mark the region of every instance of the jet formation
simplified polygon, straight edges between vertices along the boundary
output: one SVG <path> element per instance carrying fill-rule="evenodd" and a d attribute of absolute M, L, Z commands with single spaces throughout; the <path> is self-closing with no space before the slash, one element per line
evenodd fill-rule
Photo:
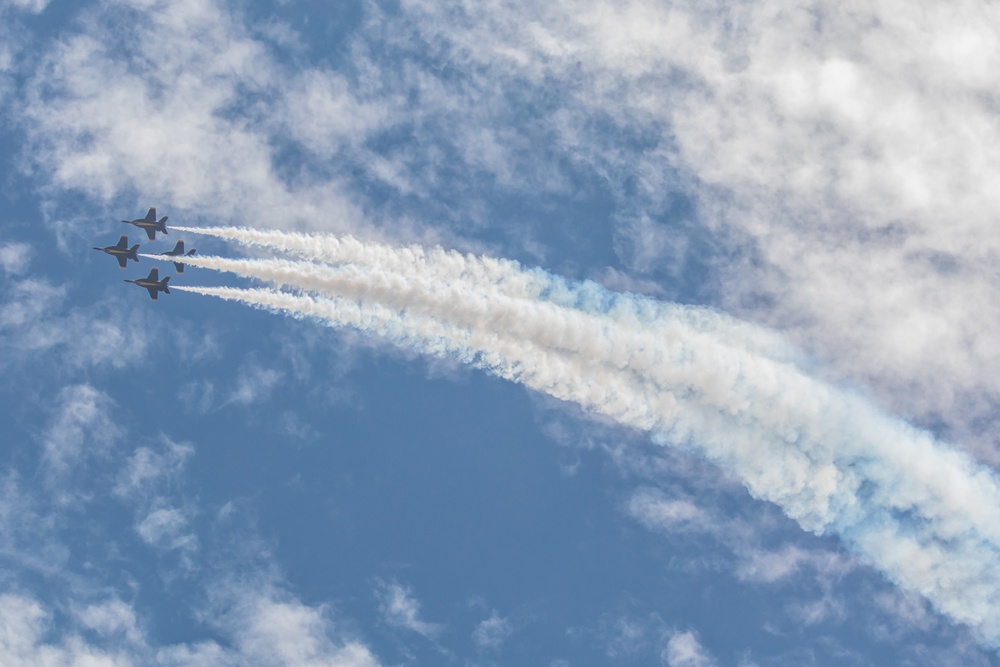
<path fill-rule="evenodd" d="M 129 247 L 128 236 L 123 234 L 116 245 L 105 247 L 94 247 L 94 249 L 104 252 L 115 257 L 121 269 L 126 269 L 129 258 L 137 263 L 139 259 L 138 255 L 139 243 Z M 150 207 L 145 217 L 132 220 L 122 220 L 123 223 L 130 224 L 145 230 L 150 241 L 154 241 L 157 232 L 168 234 L 166 226 L 167 215 L 157 221 L 155 207 Z M 140 286 L 147 290 L 152 300 L 156 300 L 160 292 L 170 294 L 168 283 L 170 276 L 166 276 L 161 280 L 158 274 L 158 269 L 154 267 L 146 278 L 124 281 Z M 185 252 L 184 242 L 180 239 L 171 251 L 160 253 L 163 257 L 177 257 L 190 256 L 196 254 L 196 248 Z M 180 261 L 173 261 L 174 266 L 179 274 L 184 272 L 184 264 Z"/>

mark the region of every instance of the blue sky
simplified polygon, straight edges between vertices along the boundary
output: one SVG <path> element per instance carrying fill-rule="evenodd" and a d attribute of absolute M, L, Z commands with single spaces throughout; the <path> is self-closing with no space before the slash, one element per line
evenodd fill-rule
<path fill-rule="evenodd" d="M 1000 209 L 996 10 L 978 1 L 924 9 L 885 1 L 851 9 L 834 2 L 671 3 L 371 2 L 58 2 L 0 0 L 0 358 L 4 435 L 0 449 L 0 664 L 217 665 L 661 665 L 672 667 L 796 665 L 996 665 L 1000 628 L 994 525 L 1000 391 L 995 219 Z M 396 323 L 413 334 L 384 336 L 175 290 L 154 302 L 124 282 L 156 266 L 178 286 L 262 287 L 265 283 L 192 265 L 182 275 L 145 257 L 124 271 L 90 247 L 112 245 L 122 232 L 155 254 L 182 238 L 202 256 L 249 257 L 248 271 L 261 278 L 275 250 L 176 231 L 151 243 L 117 221 L 141 216 L 152 204 L 175 225 L 354 236 L 369 245 L 439 247 L 518 261 L 547 286 L 585 284 L 590 306 L 524 299 L 463 273 L 449 283 L 431 262 L 385 272 L 431 288 L 404 293 L 372 266 L 326 280 L 368 279 L 357 302 L 408 309 Z M 472 348 L 530 365 L 516 383 L 463 360 L 463 348 L 441 356 L 420 332 L 437 322 L 452 325 Z M 690 346 L 632 376 L 587 350 L 672 355 L 676 324 Z M 678 304 L 645 321 L 621 313 L 650 302 L 625 297 L 616 311 L 598 286 Z M 562 340 L 527 315 L 579 323 Z M 680 407 L 667 419 L 640 412 L 669 394 Z"/>

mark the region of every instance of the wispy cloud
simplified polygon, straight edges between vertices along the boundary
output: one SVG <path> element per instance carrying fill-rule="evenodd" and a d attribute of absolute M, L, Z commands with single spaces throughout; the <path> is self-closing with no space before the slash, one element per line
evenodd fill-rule
<path fill-rule="evenodd" d="M 129 642 L 136 644 L 144 640 L 143 632 L 139 625 L 134 607 L 116 597 L 102 602 L 91 604 L 76 611 L 75 615 L 81 626 L 95 632 L 102 637 L 111 638 L 122 638 Z"/>
<path fill-rule="evenodd" d="M 128 665 L 134 662 L 125 650 L 106 646 L 95 646 L 71 634 L 58 639 L 51 638 L 52 614 L 36 600 L 27 596 L 7 593 L 0 596 L 0 662 L 11 667 L 28 667 L 41 664 L 73 664 L 98 663 Z"/>
<path fill-rule="evenodd" d="M 351 83 L 328 72 L 287 70 L 273 57 L 270 44 L 219 3 L 192 1 L 135 7 L 126 2 L 108 2 L 100 12 L 83 12 L 79 21 L 83 31 L 63 38 L 49 50 L 47 61 L 58 66 L 39 70 L 37 79 L 27 85 L 21 110 L 39 158 L 55 184 L 65 188 L 81 188 L 105 201 L 132 196 L 134 184 L 142 181 L 144 196 L 171 202 L 176 210 L 197 210 L 197 214 L 252 219 L 264 211 L 285 216 L 289 226 L 309 220 L 361 224 L 355 206 L 332 178 L 318 185 L 286 178 L 274 167 L 272 139 L 280 134 L 285 142 L 295 136 L 311 146 L 328 145 L 332 150 L 343 141 L 354 142 L 379 116 L 378 106 L 359 100 Z M 124 36 L 115 18 L 138 11 L 143 15 L 143 29 Z M 262 114 L 241 104 L 241 93 L 250 90 L 271 110 Z M 322 120 L 333 108 L 352 112 L 334 117 L 358 119 L 349 124 Z M 145 37 L 153 31 L 175 48 L 163 49 Z"/>
<path fill-rule="evenodd" d="M 42 440 L 44 460 L 48 470 L 55 478 L 59 478 L 81 463 L 85 459 L 106 455 L 122 433 L 111 417 L 112 401 L 106 394 L 89 385 L 75 385 L 64 388 L 55 399 L 56 413 Z"/>
<path fill-rule="evenodd" d="M 473 89 L 482 106 L 496 111 L 469 116 L 468 126 L 494 125 L 515 115 L 498 91 L 519 90 L 520 97 L 554 105 L 544 117 L 546 147 L 606 177 L 617 199 L 616 250 L 634 273 L 673 263 L 676 248 L 662 242 L 664 228 L 648 221 L 671 218 L 676 200 L 693 201 L 696 227 L 670 231 L 694 242 L 706 227 L 725 249 L 712 263 L 715 298 L 729 309 L 776 325 L 830 359 L 837 369 L 871 384 L 890 405 L 933 422 L 944 420 L 983 455 L 995 456 L 991 424 L 1000 387 L 991 369 L 997 360 L 995 247 L 989 230 L 1000 208 L 996 185 L 1000 167 L 994 147 L 1000 140 L 992 103 L 998 84 L 984 73 L 1000 64 L 1000 44 L 991 28 L 995 13 L 989 3 L 973 2 L 926 12 L 880 1 L 855 12 L 835 2 L 815 2 L 807 8 L 766 1 L 739 5 L 630 1 L 611 7 L 599 2 L 534 4 L 511 0 L 464 8 L 456 21 L 448 3 L 411 2 L 397 27 L 442 48 L 449 58 L 473 63 L 461 70 L 462 86 L 440 85 L 457 107 Z M 503 177 L 506 170 L 481 163 L 479 168 Z"/>
<path fill-rule="evenodd" d="M 26 271 L 31 259 L 32 250 L 28 244 L 22 243 L 6 243 L 0 246 L 0 268 L 5 274 L 14 276 L 22 274 Z"/>
<path fill-rule="evenodd" d="M 4 2 L 0 4 L 0 10 L 11 7 L 33 13 L 42 13 L 49 3 L 49 0 L 4 0 Z"/>
<path fill-rule="evenodd" d="M 513 631 L 513 626 L 509 619 L 501 616 L 494 609 L 488 618 L 480 622 L 473 632 L 472 638 L 477 647 L 484 649 L 497 650 L 506 641 Z"/>
<path fill-rule="evenodd" d="M 690 631 L 675 632 L 670 638 L 661 656 L 664 664 L 668 667 L 713 667 L 718 664 L 706 651 L 694 633 Z"/>
<path fill-rule="evenodd" d="M 161 447 L 156 448 L 145 446 L 138 447 L 128 458 L 119 476 L 114 492 L 120 495 L 146 495 L 154 492 L 161 486 L 175 480 L 181 473 L 187 461 L 195 451 L 192 445 L 184 443 L 177 443 L 164 436 L 160 440 Z"/>
<path fill-rule="evenodd" d="M 0 662 L 9 667 L 26 667 L 41 664 L 96 664 L 119 665 L 160 664 L 175 667 L 193 667 L 197 665 L 267 665 L 271 667 L 377 667 L 380 663 L 363 643 L 341 636 L 322 609 L 305 605 L 277 589 L 238 590 L 234 606 L 214 624 L 227 641 L 205 640 L 197 643 L 158 645 L 150 639 L 131 605 L 116 598 L 77 609 L 73 616 L 75 627 L 55 623 L 55 613 L 33 597 L 8 593 L 0 595 Z"/>
<path fill-rule="evenodd" d="M 275 370 L 263 368 L 254 361 L 243 366 L 240 370 L 234 386 L 225 403 L 229 404 L 233 403 L 243 405 L 248 405 L 265 399 L 270 393 L 281 378 L 281 374 Z"/>
<path fill-rule="evenodd" d="M 389 582 L 381 581 L 378 586 L 376 593 L 385 622 L 392 626 L 408 630 L 433 640 L 442 632 L 443 626 L 436 623 L 429 622 L 421 618 L 419 601 L 414 597 L 411 589 L 395 582 Z"/>
<path fill-rule="evenodd" d="M 333 665 L 340 667 L 376 667 L 379 663 L 367 646 L 349 637 L 343 637 L 328 617 L 324 608 L 305 605 L 277 588 L 268 587 L 258 592 L 242 589 L 234 590 L 235 597 L 230 599 L 218 624 L 234 640 L 235 650 L 229 649 L 222 653 L 231 660 L 239 663 L 249 661 L 255 664 L 314 667 Z M 217 649 L 217 645 L 208 651 L 208 658 Z M 199 647 L 200 653 L 206 648 Z"/>
<path fill-rule="evenodd" d="M 128 319 L 117 318 L 112 304 L 102 303 L 93 308 L 84 308 L 73 303 L 67 286 L 32 277 L 25 277 L 10 284 L 0 304 L 0 331 L 5 334 L 0 341 L 0 364 L 9 367 L 23 365 L 30 352 L 32 361 L 38 363 L 42 354 L 59 353 L 58 365 L 73 369 L 90 368 L 101 365 L 123 368 L 144 358 L 149 345 L 145 317 L 142 313 L 135 313 Z"/>
<path fill-rule="evenodd" d="M 197 539 L 189 530 L 187 517 L 179 509 L 171 507 L 162 507 L 152 510 L 147 514 L 136 524 L 135 529 L 144 542 L 153 547 L 166 550 L 174 550 L 189 551 L 197 548 Z"/>
<path fill-rule="evenodd" d="M 702 537 L 730 552 L 723 559 L 713 550 L 714 559 L 704 565 L 727 571 L 739 581 L 755 586 L 795 588 L 795 597 L 785 604 L 785 612 L 798 625 L 812 625 L 829 620 L 843 621 L 847 613 L 845 597 L 841 592 L 843 580 L 862 566 L 848 555 L 825 548 L 805 548 L 792 544 L 765 547 L 761 544 L 772 540 L 760 534 L 765 531 L 762 527 L 723 513 L 715 506 L 700 507 L 686 497 L 671 497 L 657 490 L 645 488 L 634 492 L 627 505 L 628 513 L 651 529 L 667 533 L 673 540 Z M 696 564 L 688 562 L 687 568 Z"/>

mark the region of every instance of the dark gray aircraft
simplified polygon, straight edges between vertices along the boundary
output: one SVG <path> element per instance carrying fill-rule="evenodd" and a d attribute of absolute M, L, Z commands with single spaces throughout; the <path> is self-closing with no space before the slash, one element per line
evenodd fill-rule
<path fill-rule="evenodd" d="M 136 244 L 130 248 L 128 246 L 128 239 L 127 235 L 122 235 L 117 245 L 102 248 L 98 247 L 94 247 L 93 249 L 102 251 L 116 257 L 121 268 L 126 268 L 127 260 L 131 259 L 138 262 L 137 251 L 140 245 Z"/>
<path fill-rule="evenodd" d="M 172 251 L 161 253 L 166 256 L 190 256 L 196 254 L 196 249 L 192 249 L 185 253 L 183 240 L 179 240 Z M 183 274 L 185 265 L 181 262 L 173 262 L 177 272 Z"/>
<path fill-rule="evenodd" d="M 171 277 L 168 276 L 159 281 L 157 268 L 152 268 L 147 278 L 134 280 L 124 280 L 126 281 L 147 289 L 152 300 L 157 300 L 157 293 L 161 291 L 169 295 L 170 293 L 167 283 Z"/>
<path fill-rule="evenodd" d="M 145 217 L 133 220 L 122 220 L 123 223 L 134 225 L 145 230 L 150 241 L 155 240 L 155 233 L 158 231 L 164 234 L 168 233 L 165 226 L 168 216 L 165 216 L 158 221 L 156 219 L 156 211 L 155 207 L 150 207 Z"/>

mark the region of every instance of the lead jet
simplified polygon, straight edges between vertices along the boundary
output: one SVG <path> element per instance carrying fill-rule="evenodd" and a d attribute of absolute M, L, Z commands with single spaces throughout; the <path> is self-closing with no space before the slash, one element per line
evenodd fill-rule
<path fill-rule="evenodd" d="M 126 224 L 131 224 L 145 230 L 150 241 L 155 240 L 155 233 L 158 231 L 164 234 L 168 233 L 165 226 L 168 216 L 165 216 L 158 221 L 156 219 L 156 211 L 155 207 L 150 207 L 145 217 L 133 220 L 121 220 Z"/>
<path fill-rule="evenodd" d="M 183 240 L 179 240 L 172 251 L 161 253 L 165 256 L 191 256 L 196 253 L 196 249 L 192 249 L 185 253 Z M 175 261 L 173 263 L 178 273 L 184 273 L 184 263 Z"/>
<path fill-rule="evenodd" d="M 127 264 L 127 260 L 131 259 L 138 262 L 137 251 L 140 245 L 136 244 L 130 248 L 128 246 L 128 239 L 127 235 L 122 235 L 119 241 L 116 245 L 102 248 L 98 247 L 92 248 L 109 254 L 115 256 L 121 268 L 125 269 Z"/>
<path fill-rule="evenodd" d="M 148 290 L 151 299 L 156 301 L 158 292 L 170 293 L 167 283 L 171 277 L 168 276 L 159 281 L 158 274 L 158 269 L 154 267 L 151 270 L 147 278 L 134 280 L 124 280 L 127 282 L 135 284 Z"/>

